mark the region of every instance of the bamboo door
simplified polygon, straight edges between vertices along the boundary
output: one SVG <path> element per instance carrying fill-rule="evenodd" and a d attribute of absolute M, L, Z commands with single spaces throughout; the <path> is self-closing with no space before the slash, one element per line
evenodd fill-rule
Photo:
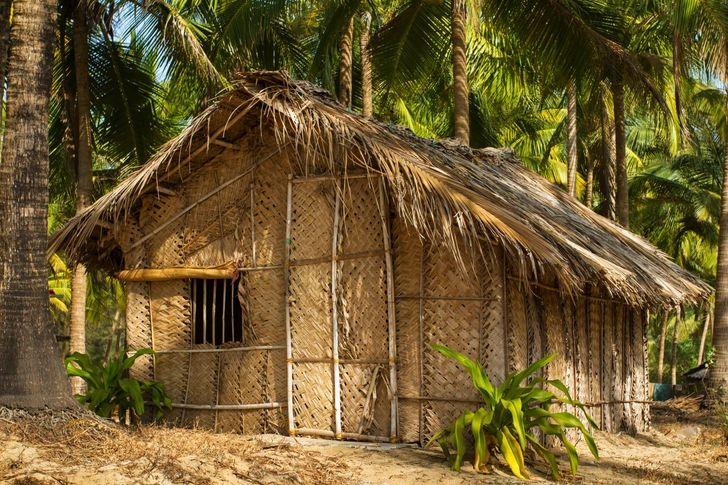
<path fill-rule="evenodd" d="M 396 436 L 396 377 L 394 365 L 394 322 L 391 261 L 389 251 L 389 217 L 384 189 L 378 178 L 350 174 L 345 178 L 328 175 L 304 178 L 289 177 L 288 186 L 285 268 L 286 274 L 286 307 L 289 433 L 350 439 L 387 440 Z"/>

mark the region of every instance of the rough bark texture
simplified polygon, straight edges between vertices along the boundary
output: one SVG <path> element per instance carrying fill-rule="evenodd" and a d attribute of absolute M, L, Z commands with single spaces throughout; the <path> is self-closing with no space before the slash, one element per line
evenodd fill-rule
<path fill-rule="evenodd" d="M 673 396 L 677 382 L 677 352 L 678 348 L 679 332 L 681 323 L 682 315 L 682 309 L 679 305 L 676 309 L 676 318 L 674 328 L 672 344 L 671 373 L 671 383 L 673 390 Z"/>
<path fill-rule="evenodd" d="M 350 108 L 351 106 L 352 80 L 352 65 L 353 25 L 353 16 L 349 22 L 347 28 L 343 30 L 340 38 L 339 49 L 339 102 Z"/>
<path fill-rule="evenodd" d="M 576 185 L 578 162 L 577 140 L 578 135 L 577 130 L 577 93 L 575 80 L 572 80 L 567 87 L 567 148 L 568 170 L 568 193 L 575 198 L 576 194 Z"/>
<path fill-rule="evenodd" d="M 669 317 L 669 311 L 664 311 L 661 323 L 661 328 L 659 344 L 658 364 L 657 369 L 657 382 L 662 384 L 663 377 L 663 373 L 664 361 L 666 338 L 667 328 L 667 324 Z"/>
<path fill-rule="evenodd" d="M 699 349 L 698 360 L 698 365 L 703 364 L 705 346 L 707 338 L 708 330 L 710 326 L 711 318 L 711 308 L 709 303 L 702 307 L 703 315 L 703 326 L 700 345 Z"/>
<path fill-rule="evenodd" d="M 604 193 L 606 210 L 604 216 L 611 220 L 616 220 L 615 168 L 614 167 L 614 132 L 613 127 L 610 121 L 608 109 L 604 106 L 602 113 L 602 162 L 603 166 L 602 171 L 603 193 Z"/>
<path fill-rule="evenodd" d="M 91 130 L 90 91 L 88 55 L 88 35 L 86 5 L 86 0 L 80 0 L 74 12 L 73 34 L 76 81 L 76 117 L 78 124 L 77 144 L 75 148 L 77 173 L 77 214 L 92 204 L 93 188 Z M 70 323 L 70 352 L 76 352 L 85 353 L 85 323 L 86 289 L 87 284 L 86 269 L 82 264 L 75 265 L 72 283 L 71 318 Z M 84 393 L 86 387 L 84 381 L 79 378 L 71 378 L 71 384 L 74 394 Z"/>
<path fill-rule="evenodd" d="M 463 0 L 452 0 L 451 31 L 453 74 L 454 112 L 454 136 L 462 141 L 465 145 L 469 145 L 469 112 L 467 67 L 466 50 L 465 5 Z"/>
<path fill-rule="evenodd" d="M 728 183 L 723 183 L 721 197 L 721 208 L 717 266 L 714 317 L 713 344 L 716 350 L 714 367 L 711 371 L 712 386 L 723 393 L 724 398 L 728 392 L 728 354 Z M 728 123 L 727 125 L 724 142 L 726 146 L 723 173 L 723 180 L 728 180 Z M 728 107 L 726 107 L 726 118 L 728 122 Z"/>
<path fill-rule="evenodd" d="M 360 44 L 362 75 L 362 111 L 365 116 L 371 118 L 373 114 L 372 101 L 372 79 L 371 56 L 369 48 L 369 43 L 371 24 L 371 14 L 365 11 L 362 15 L 362 20 L 364 27 L 360 35 Z"/>
<path fill-rule="evenodd" d="M 624 229 L 629 229 L 629 205 L 628 184 L 626 160 L 625 108 L 624 103 L 624 88 L 622 80 L 615 80 L 613 85 L 614 120 L 615 142 L 615 154 L 617 197 L 617 213 L 619 222 Z"/>
<path fill-rule="evenodd" d="M 2 105 L 4 97 L 5 77 L 5 67 L 7 62 L 7 58 L 9 43 L 10 14 L 11 10 L 12 0 L 0 0 L 0 125 L 2 121 Z"/>
<path fill-rule="evenodd" d="M 0 169 L 0 348 L 0 405 L 30 409 L 45 408 L 58 409 L 78 406 L 71 395 L 68 381 L 53 334 L 49 310 L 46 261 L 48 188 L 48 115 L 55 30 L 56 3 L 51 0 L 15 0 L 11 32 L 8 69 L 7 112 L 5 138 Z"/>

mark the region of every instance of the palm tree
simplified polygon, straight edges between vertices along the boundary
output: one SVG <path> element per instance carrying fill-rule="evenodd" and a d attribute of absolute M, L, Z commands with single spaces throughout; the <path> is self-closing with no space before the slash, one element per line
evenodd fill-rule
<path fill-rule="evenodd" d="M 8 64 L 7 114 L 0 170 L 0 319 L 3 327 L 0 338 L 0 405 L 34 409 L 44 408 L 57 409 L 78 406 L 73 398 L 53 334 L 48 307 L 48 285 L 45 273 L 48 199 L 48 119 L 55 34 L 56 3 L 50 0 L 17 1 L 13 2 L 13 13 Z"/>
<path fill-rule="evenodd" d="M 454 136 L 466 145 L 470 145 L 469 106 L 468 99 L 469 93 L 467 71 L 466 42 L 466 8 L 464 0 L 451 0 L 451 32 L 452 54 L 453 97 L 454 111 Z"/>

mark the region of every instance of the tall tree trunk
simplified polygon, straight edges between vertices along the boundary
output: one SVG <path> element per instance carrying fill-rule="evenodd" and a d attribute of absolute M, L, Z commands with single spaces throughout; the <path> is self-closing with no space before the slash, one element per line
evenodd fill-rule
<path fill-rule="evenodd" d="M 723 182 L 721 194 L 721 213 L 719 223 L 719 233 L 714 314 L 714 325 L 712 341 L 716 350 L 715 359 L 715 365 L 711 371 L 711 383 L 714 388 L 723 391 L 724 398 L 728 397 L 728 183 Z M 726 106 L 726 130 L 724 142 L 725 146 L 724 155 L 723 180 L 728 180 L 728 106 Z"/>
<path fill-rule="evenodd" d="M 673 397 L 675 394 L 675 390 L 677 382 L 677 360 L 679 333 L 682 317 L 682 307 L 679 305 L 676 309 L 676 318 L 674 328 L 672 344 L 671 369 L 671 383 L 673 391 Z"/>
<path fill-rule="evenodd" d="M 710 326 L 711 318 L 711 306 L 709 302 L 702 307 L 703 311 L 703 326 L 700 345 L 699 349 L 698 360 L 698 365 L 703 364 L 705 346 L 707 338 L 708 330 Z"/>
<path fill-rule="evenodd" d="M 469 145 L 469 93 L 467 73 L 466 42 L 466 30 L 465 23 L 466 9 L 464 0 L 452 0 L 451 23 L 451 32 L 453 75 L 454 113 L 454 136 L 462 141 L 464 145 Z"/>
<path fill-rule="evenodd" d="M 9 50 L 6 129 L 0 172 L 0 350 L 0 405 L 30 409 L 48 408 L 55 409 L 74 407 L 78 405 L 71 395 L 69 383 L 54 336 L 49 310 L 46 257 L 48 190 L 48 119 L 54 45 L 55 41 L 56 2 L 52 0 L 15 0 Z"/>
<path fill-rule="evenodd" d="M 352 77 L 352 68 L 353 56 L 352 52 L 353 38 L 353 29 L 354 25 L 352 16 L 347 26 L 341 34 L 339 46 L 339 102 L 351 109 Z"/>
<path fill-rule="evenodd" d="M 3 105 L 5 81 L 6 74 L 5 67 L 6 67 L 9 44 L 10 15 L 11 11 L 12 0 L 0 0 L 0 126 L 2 125 L 3 113 Z M 1 145 L 1 136 L 0 138 L 0 147 Z"/>
<path fill-rule="evenodd" d="M 667 328 L 667 324 L 669 319 L 669 311 L 667 310 L 663 312 L 663 317 L 661 323 L 661 327 L 659 345 L 658 363 L 657 370 L 657 382 L 662 384 L 663 376 L 664 360 Z"/>
<path fill-rule="evenodd" d="M 578 140 L 577 123 L 577 95 L 576 82 L 573 78 L 569 83 L 566 90 L 567 96 L 567 148 L 568 170 L 568 193 L 575 198 L 576 195 L 576 185 L 578 162 L 578 151 L 577 144 Z"/>
<path fill-rule="evenodd" d="M 367 11 L 362 14 L 362 19 L 364 27 L 360 35 L 361 66 L 362 70 L 362 110 L 364 116 L 371 118 L 373 114 L 372 103 L 372 79 L 371 56 L 369 45 L 371 22 L 372 18 L 371 13 Z"/>
<path fill-rule="evenodd" d="M 614 119 L 615 141 L 615 154 L 617 197 L 617 213 L 619 222 L 624 229 L 629 229 L 629 202 L 626 155 L 625 111 L 624 100 L 624 87 L 622 79 L 614 80 L 613 87 Z"/>
<path fill-rule="evenodd" d="M 77 144 L 75 148 L 77 173 L 77 190 L 76 211 L 77 215 L 92 203 L 93 190 L 90 95 L 88 49 L 88 34 L 86 0 L 80 0 L 74 12 L 73 32 L 76 87 L 77 100 L 76 105 L 76 115 L 78 122 Z M 77 264 L 73 270 L 70 333 L 70 353 L 76 352 L 85 353 L 85 329 L 86 289 L 87 284 L 86 269 L 83 264 Z M 70 379 L 74 394 L 84 393 L 86 388 L 85 382 L 81 378 L 75 377 Z"/>
<path fill-rule="evenodd" d="M 594 162 L 592 156 L 589 154 L 587 154 L 587 171 L 585 193 L 584 203 L 587 208 L 592 209 L 593 194 L 594 174 Z"/>
<path fill-rule="evenodd" d="M 607 107 L 604 106 L 602 112 L 602 131 L 601 135 L 602 139 L 602 171 L 603 191 L 605 199 L 606 210 L 604 216 L 611 220 L 616 220 L 616 204 L 615 181 L 614 154 L 614 132 Z"/>

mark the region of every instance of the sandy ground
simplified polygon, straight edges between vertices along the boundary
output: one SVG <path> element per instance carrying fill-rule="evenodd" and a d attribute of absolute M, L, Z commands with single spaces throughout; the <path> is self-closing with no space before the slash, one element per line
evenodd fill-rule
<path fill-rule="evenodd" d="M 203 431 L 146 427 L 133 431 L 108 426 L 84 415 L 30 415 L 0 408 L 0 483 L 17 485 L 76 484 L 322 484 L 388 485 L 457 484 L 497 484 L 524 483 L 510 475 L 506 467 L 497 467 L 491 475 L 476 474 L 468 462 L 460 473 L 452 472 L 439 450 L 406 446 L 342 443 L 301 438 L 293 440 L 277 436 L 250 437 L 208 433 Z M 653 410 L 653 430 L 636 436 L 596 433 L 601 460 L 596 463 L 583 445 L 578 445 L 582 462 L 577 477 L 568 477 L 566 482 L 590 484 L 728 484 L 728 447 L 710 411 L 696 409 L 672 409 L 668 407 Z M 680 438 L 681 430 L 700 428 L 699 437 Z M 548 477 L 531 466 L 532 481 L 547 482 Z M 564 472 L 568 467 L 566 457 L 561 457 Z"/>

